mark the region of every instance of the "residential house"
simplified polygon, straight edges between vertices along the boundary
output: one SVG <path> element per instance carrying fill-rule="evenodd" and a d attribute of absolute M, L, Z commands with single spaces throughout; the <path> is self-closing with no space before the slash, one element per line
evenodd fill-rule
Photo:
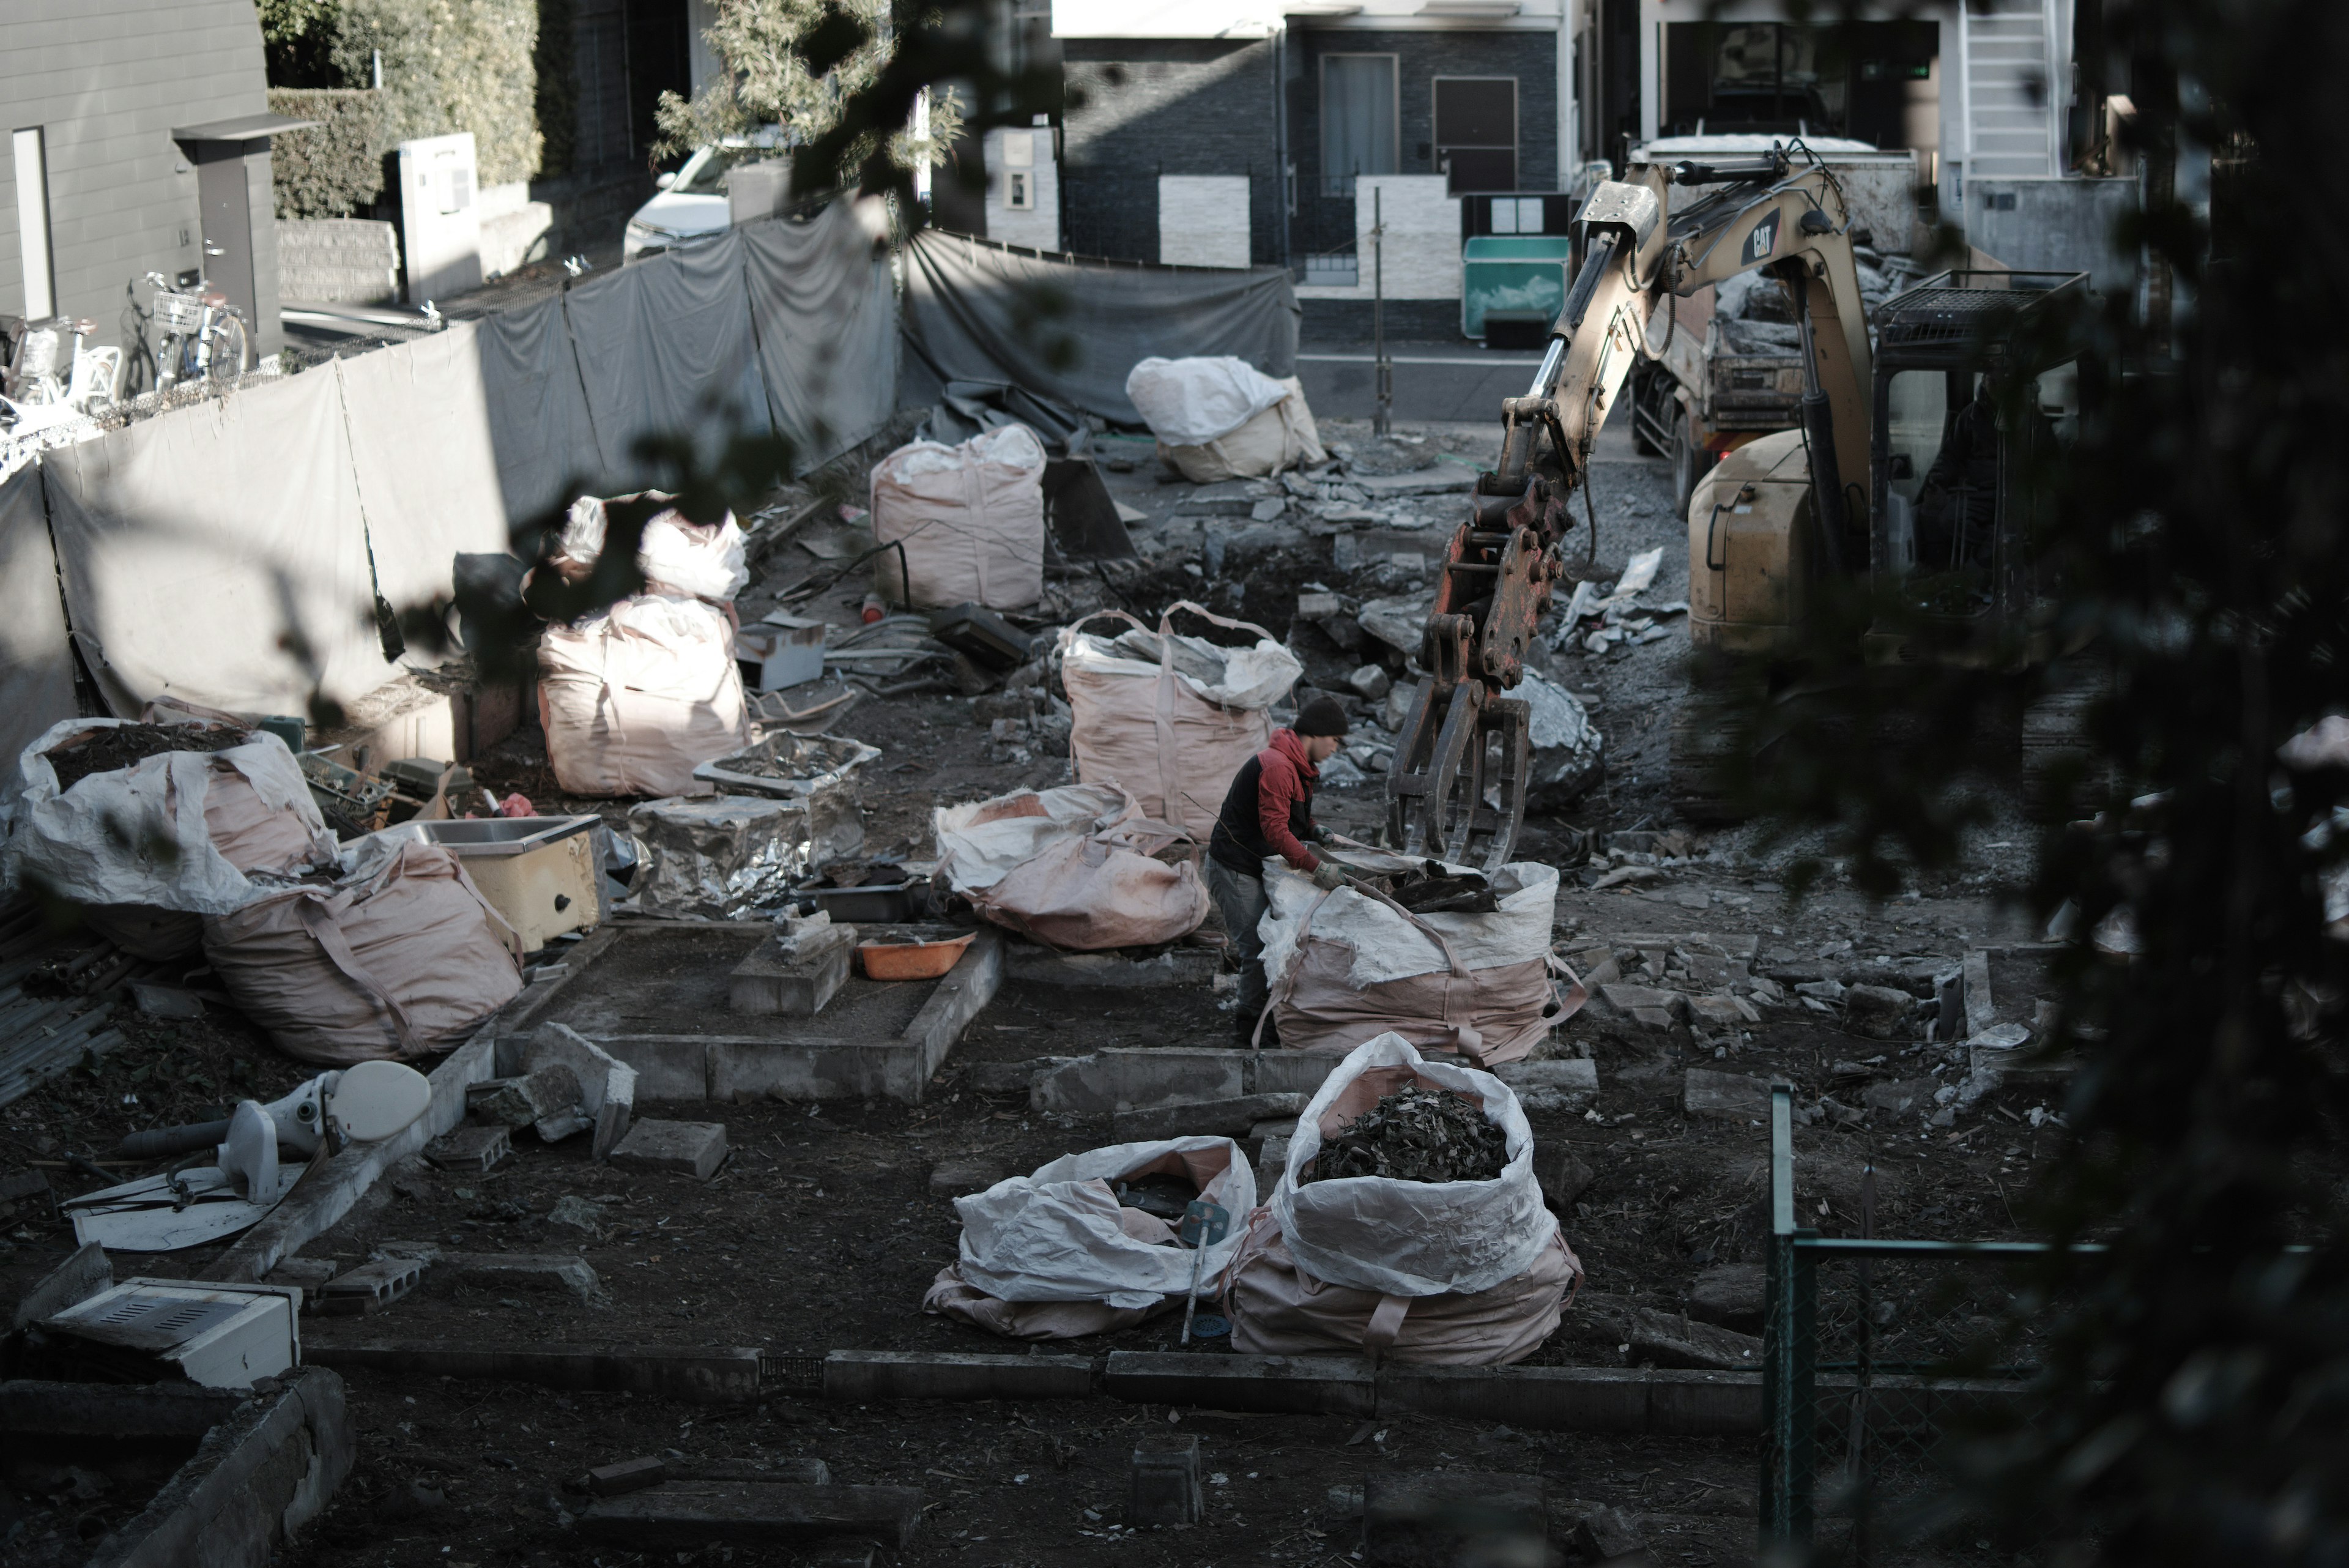
<path fill-rule="evenodd" d="M 269 113 L 261 32 L 253 0 L 13 0 L 0 10 L 0 102 L 7 112 L 11 155 L 0 161 L 0 316 L 94 317 L 93 344 L 132 346 L 152 294 L 144 275 L 152 271 L 185 284 L 205 275 L 245 315 L 259 356 L 275 353 L 282 342 L 270 161 L 270 135 L 303 123 Z"/>

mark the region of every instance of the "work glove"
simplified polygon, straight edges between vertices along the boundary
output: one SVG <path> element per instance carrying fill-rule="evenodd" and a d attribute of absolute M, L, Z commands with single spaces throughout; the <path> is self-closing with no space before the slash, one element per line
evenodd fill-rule
<path fill-rule="evenodd" d="M 1311 875 L 1316 887 L 1326 891 L 1334 891 L 1345 884 L 1345 875 L 1336 864 L 1328 860 L 1321 860 Z"/>

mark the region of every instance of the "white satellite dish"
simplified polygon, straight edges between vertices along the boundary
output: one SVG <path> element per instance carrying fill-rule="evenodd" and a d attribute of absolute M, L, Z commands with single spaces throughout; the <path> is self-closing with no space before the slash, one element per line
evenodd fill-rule
<path fill-rule="evenodd" d="M 229 1174 L 214 1167 L 180 1172 L 176 1184 L 169 1174 L 152 1176 L 67 1201 L 79 1245 L 96 1241 L 110 1251 L 168 1251 L 224 1239 L 255 1224 L 289 1191 L 301 1174 L 301 1167 L 280 1166 L 275 1172 L 274 1188 L 259 1202 L 238 1191 Z"/>

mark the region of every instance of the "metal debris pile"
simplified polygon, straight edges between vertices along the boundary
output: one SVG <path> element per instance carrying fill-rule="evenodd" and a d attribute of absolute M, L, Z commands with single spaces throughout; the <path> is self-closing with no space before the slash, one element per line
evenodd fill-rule
<path fill-rule="evenodd" d="M 1363 1177 L 1428 1182 L 1496 1179 L 1507 1164 L 1506 1137 L 1473 1101 L 1455 1094 L 1411 1085 L 1381 1099 L 1339 1135 L 1325 1141 L 1305 1180 Z"/>
<path fill-rule="evenodd" d="M 1488 879 L 1475 872 L 1451 873 L 1438 861 L 1428 860 L 1423 868 L 1394 878 L 1388 892 L 1402 909 L 1416 914 L 1441 913 L 1488 914 L 1497 911 L 1497 900 Z"/>

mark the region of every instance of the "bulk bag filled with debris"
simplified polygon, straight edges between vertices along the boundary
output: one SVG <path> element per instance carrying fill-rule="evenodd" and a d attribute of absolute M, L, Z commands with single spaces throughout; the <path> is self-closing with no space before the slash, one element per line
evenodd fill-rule
<path fill-rule="evenodd" d="M 924 1311 L 968 1322 L 1004 1336 L 1032 1340 L 1071 1338 L 1128 1327 L 1182 1302 L 1195 1282 L 1203 1300 L 1217 1293 L 1254 1203 L 1255 1176 L 1246 1157 L 1231 1138 L 1204 1136 L 1118 1145 L 1061 1157 L 1023 1178 L 1012 1178 L 955 1202 L 963 1224 L 957 1262 L 939 1272 L 924 1299 Z M 1226 1209 L 1231 1221 L 1225 1240 L 1197 1251 L 1180 1246 L 1174 1220 L 1193 1198 Z"/>
<path fill-rule="evenodd" d="M 730 603 L 749 581 L 744 537 L 730 510 L 717 523 L 694 523 L 673 506 L 659 510 L 644 523 L 636 559 L 648 593 L 699 598 L 715 604 Z M 665 493 L 649 491 L 609 498 L 582 496 L 572 504 L 548 563 L 566 582 L 576 583 L 588 576 L 604 550 L 610 507 L 632 504 L 664 503 L 676 498 Z"/>
<path fill-rule="evenodd" d="M 971 602 L 1003 611 L 1033 606 L 1042 596 L 1044 448 L 1033 431 L 1012 423 L 983 432 L 957 446 L 917 441 L 890 452 L 871 472 L 870 509 L 875 545 L 902 545 L 903 553 L 887 547 L 874 556 L 875 588 L 885 598 L 918 607 L 942 607 Z"/>
<path fill-rule="evenodd" d="M 451 850 L 430 844 L 381 842 L 360 857 L 357 868 L 330 886 L 302 886 L 272 894 L 204 924 L 204 952 L 233 1001 L 287 1054 L 302 1060 L 336 1067 L 368 1059 L 419 1057 L 451 1049 L 521 990 L 522 949 L 515 932 L 480 893 Z"/>
<path fill-rule="evenodd" d="M 712 794 L 712 786 L 693 777 L 697 765 L 742 750 L 750 742 L 749 722 L 731 627 L 721 611 L 693 597 L 648 595 L 626 599 L 571 624 L 548 627 L 539 649 L 541 714 L 550 765 L 565 792 L 585 795 L 694 795 Z"/>
<path fill-rule="evenodd" d="M 1260 626 L 1213 615 L 1186 600 L 1168 608 L 1154 633 L 1123 611 L 1102 611 L 1069 625 L 1059 636 L 1054 656 L 1071 711 L 1071 753 L 1081 783 L 1118 784 L 1134 795 L 1143 814 L 1183 828 L 1206 845 L 1232 779 L 1248 760 L 1270 742 L 1268 710 L 1287 698 L 1303 669 L 1298 658 Z M 1216 628 L 1255 639 L 1235 647 L 1173 630 L 1176 612 L 1187 612 Z M 1104 635 L 1087 628 L 1122 621 L 1125 629 Z"/>
<path fill-rule="evenodd" d="M 1277 860 L 1267 860 L 1265 882 L 1269 906 L 1262 926 L 1265 972 L 1271 994 L 1268 1012 L 1285 1048 L 1346 1051 L 1391 1030 L 1419 1047 L 1458 1054 L 1486 1067 L 1525 1058 L 1565 1011 L 1551 983 L 1551 925 L 1559 877 L 1555 868 L 1530 862 L 1511 863 L 1486 877 L 1468 867 L 1413 861 L 1404 857 L 1341 852 L 1339 860 L 1354 871 L 1391 862 L 1397 867 L 1436 867 L 1448 884 L 1479 881 L 1489 884 L 1489 910 L 1414 913 L 1390 897 L 1348 886 L 1328 893 Z"/>
<path fill-rule="evenodd" d="M 230 912 L 260 895 L 271 879 L 335 864 L 336 848 L 293 753 L 277 735 L 222 722 L 141 723 L 103 719 L 75 719 L 55 724 L 24 750 L 0 807 L 7 838 L 0 856 L 0 881 L 12 895 L 36 887 L 81 905 L 91 926 L 137 956 L 162 960 L 191 953 L 202 940 L 199 917 Z"/>
<path fill-rule="evenodd" d="M 1389 1033 L 1357 1047 L 1327 1078 L 1302 1115 L 1269 1203 L 1254 1216 L 1234 1261 L 1226 1303 L 1236 1353 L 1276 1355 L 1356 1352 L 1402 1363 L 1504 1366 L 1526 1357 L 1554 1331 L 1581 1268 L 1544 1203 L 1533 1169 L 1532 1131 L 1512 1090 L 1487 1073 L 1424 1060 L 1402 1037 Z"/>
<path fill-rule="evenodd" d="M 1179 940 L 1203 923 L 1210 898 L 1188 853 L 1169 861 L 1156 857 L 1192 840 L 1182 829 L 1145 817 L 1132 794 L 1114 785 L 1081 784 L 1011 794 L 934 812 L 934 832 L 940 857 L 936 874 L 988 919 L 1050 947 L 1081 951 L 1153 946 Z"/>
<path fill-rule="evenodd" d="M 1153 357 L 1139 361 L 1129 373 L 1124 390 L 1159 441 L 1159 454 L 1195 484 L 1270 475 L 1302 463 L 1318 464 L 1327 459 L 1298 379 L 1275 379 L 1234 357 L 1169 358 Z"/>

